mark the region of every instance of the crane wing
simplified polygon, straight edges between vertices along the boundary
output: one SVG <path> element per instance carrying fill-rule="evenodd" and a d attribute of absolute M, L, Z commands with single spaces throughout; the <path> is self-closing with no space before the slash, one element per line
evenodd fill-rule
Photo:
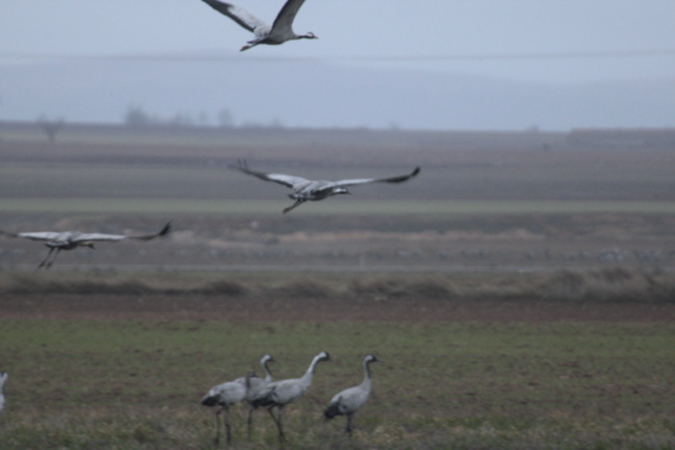
<path fill-rule="evenodd" d="M 33 240 L 44 241 L 52 241 L 56 239 L 64 233 L 58 232 L 37 232 L 13 233 L 7 232 L 0 230 L 0 234 L 4 234 L 9 236 L 16 237 L 25 238 Z"/>
<path fill-rule="evenodd" d="M 171 224 L 167 223 L 160 232 L 152 234 L 142 235 L 136 236 L 120 235 L 96 233 L 81 234 L 75 239 L 72 240 L 75 242 L 105 241 L 110 241 L 115 242 L 127 239 L 146 240 L 150 240 L 168 234 L 171 228 Z"/>
<path fill-rule="evenodd" d="M 420 167 L 418 165 L 410 174 L 386 178 L 380 179 L 371 178 L 359 179 L 349 179 L 337 181 L 331 183 L 321 188 L 324 189 L 331 189 L 335 187 L 343 187 L 364 184 L 374 183 L 381 182 L 394 183 L 398 183 L 406 181 L 411 178 L 417 176 L 420 171 Z"/>
<path fill-rule="evenodd" d="M 123 240 L 129 238 L 124 235 L 118 235 L 98 233 L 83 233 L 71 240 L 74 242 L 79 242 L 102 241 L 118 241 Z"/>
<path fill-rule="evenodd" d="M 284 5 L 278 14 L 273 24 L 272 28 L 273 32 L 286 28 L 285 29 L 291 30 L 293 22 L 299 10 L 303 4 L 305 0 L 288 0 Z"/>
<path fill-rule="evenodd" d="M 266 181 L 271 181 L 295 189 L 310 182 L 311 181 L 301 177 L 283 174 L 266 173 L 250 170 L 244 162 L 236 166 L 228 165 L 228 167 L 256 177 Z"/>
<path fill-rule="evenodd" d="M 150 240 L 159 237 L 167 235 L 171 230 L 172 225 L 169 221 L 158 233 L 136 236 L 128 236 L 127 239 L 144 240 Z"/>
<path fill-rule="evenodd" d="M 253 32 L 260 27 L 269 26 L 268 24 L 254 16 L 242 8 L 219 0 L 201 0 L 203 1 L 217 11 L 225 15 L 233 20 L 241 26 L 249 31 Z"/>

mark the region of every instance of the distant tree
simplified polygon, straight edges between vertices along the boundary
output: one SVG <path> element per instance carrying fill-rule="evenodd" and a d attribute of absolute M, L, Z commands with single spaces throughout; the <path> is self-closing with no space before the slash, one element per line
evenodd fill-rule
<path fill-rule="evenodd" d="M 276 129 L 280 129 L 284 128 L 284 125 L 282 121 L 279 117 L 275 116 L 273 120 L 271 122 L 269 126 L 271 128 Z"/>
<path fill-rule="evenodd" d="M 189 113 L 183 113 L 179 112 L 174 115 L 174 117 L 169 120 L 167 124 L 171 127 L 177 128 L 184 127 L 192 127 L 194 123 L 193 119 Z"/>
<path fill-rule="evenodd" d="M 258 122 L 256 122 L 247 120 L 242 123 L 241 127 L 247 129 L 260 129 L 264 128 L 264 125 Z"/>
<path fill-rule="evenodd" d="M 124 116 L 124 121 L 126 125 L 136 128 L 147 126 L 153 122 L 152 118 L 143 110 L 141 106 L 137 105 L 130 105 L 127 109 L 127 111 Z"/>
<path fill-rule="evenodd" d="M 220 127 L 225 128 L 230 128 L 235 126 L 234 116 L 232 114 L 228 109 L 221 109 L 217 115 L 217 121 Z"/>
<path fill-rule="evenodd" d="M 209 117 L 207 113 L 203 111 L 200 111 L 197 117 L 197 124 L 203 127 L 209 126 L 210 122 L 210 121 Z"/>
<path fill-rule="evenodd" d="M 44 114 L 38 118 L 38 123 L 40 127 L 46 134 L 50 143 L 55 142 L 56 135 L 63 127 L 65 123 L 63 116 L 57 119 L 51 120 Z"/>

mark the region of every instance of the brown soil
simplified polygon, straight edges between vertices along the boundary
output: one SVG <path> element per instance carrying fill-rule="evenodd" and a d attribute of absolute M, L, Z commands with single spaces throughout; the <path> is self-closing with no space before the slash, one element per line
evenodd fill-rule
<path fill-rule="evenodd" d="M 4 294 L 0 301 L 0 319 L 109 319 L 170 320 L 220 320 L 242 322 L 277 321 L 377 321 L 410 322 L 524 322 L 533 323 L 559 321 L 598 322 L 620 323 L 625 322 L 675 322 L 675 304 L 607 303 L 571 303 L 551 301 L 514 300 L 504 301 L 480 300 L 451 300 L 420 298 L 390 298 L 386 299 L 362 298 L 310 298 L 284 297 L 264 298 L 256 296 L 248 297 L 221 297 L 210 295 L 152 295 L 134 296 L 112 295 L 32 295 Z"/>

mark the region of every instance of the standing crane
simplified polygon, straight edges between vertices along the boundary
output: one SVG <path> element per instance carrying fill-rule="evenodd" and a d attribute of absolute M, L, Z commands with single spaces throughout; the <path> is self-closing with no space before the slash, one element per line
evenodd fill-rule
<path fill-rule="evenodd" d="M 4 409 L 5 401 L 5 383 L 9 375 L 5 372 L 0 372 L 0 412 Z"/>
<path fill-rule="evenodd" d="M 49 269 L 56 259 L 61 250 L 72 250 L 79 247 L 86 247 L 94 249 L 94 242 L 100 241 L 115 242 L 128 239 L 141 240 L 145 241 L 154 239 L 168 234 L 171 229 L 171 223 L 167 223 L 161 231 L 157 233 L 137 236 L 120 235 L 96 233 L 82 233 L 77 231 L 55 232 L 34 232 L 12 233 L 0 230 L 0 234 L 4 234 L 9 236 L 28 239 L 38 241 L 46 241 L 46 246 L 50 249 L 45 259 L 39 264 L 39 268 Z"/>
<path fill-rule="evenodd" d="M 277 361 L 272 356 L 267 354 L 262 357 L 260 362 L 266 374 L 265 378 L 261 378 L 254 374 L 247 377 L 241 377 L 236 379 L 235 381 L 246 385 L 248 378 L 248 391 L 246 400 L 250 406 L 248 414 L 247 427 L 247 431 L 249 439 L 251 438 L 252 426 L 252 417 L 253 413 L 256 408 L 252 405 L 252 399 L 271 383 L 273 379 L 272 374 L 268 366 L 269 363 Z"/>
<path fill-rule="evenodd" d="M 372 178 L 354 179 L 348 179 L 336 181 L 318 180 L 310 180 L 300 177 L 285 174 L 265 173 L 256 171 L 249 169 L 245 161 L 240 161 L 238 165 L 228 167 L 256 177 L 263 180 L 275 182 L 291 188 L 294 191 L 288 196 L 296 202 L 283 210 L 284 215 L 306 201 L 318 201 L 323 200 L 331 196 L 343 194 L 351 194 L 346 187 L 356 185 L 385 182 L 388 183 L 400 183 L 418 175 L 420 171 L 420 167 L 416 167 L 410 174 L 379 179 Z"/>
<path fill-rule="evenodd" d="M 226 2 L 218 0 L 202 0 L 207 4 L 217 11 L 232 19 L 238 24 L 247 30 L 254 33 L 254 39 L 249 41 L 239 51 L 244 51 L 260 44 L 275 45 L 279 45 L 289 40 L 308 39 L 317 39 L 319 38 L 310 32 L 304 35 L 296 35 L 292 28 L 293 21 L 304 1 L 305 0 L 287 0 L 275 19 L 274 23 L 270 25 L 257 18 L 242 8 Z"/>
<path fill-rule="evenodd" d="M 226 432 L 227 445 L 231 445 L 231 429 L 229 413 L 229 408 L 234 405 L 246 399 L 248 394 L 248 381 L 250 378 L 250 373 L 246 378 L 243 384 L 237 380 L 228 382 L 213 386 L 205 396 L 201 400 L 201 405 L 212 407 L 217 405 L 220 406 L 215 415 L 217 427 L 217 431 L 215 442 L 217 445 L 220 440 L 220 421 L 218 416 L 224 412 L 224 421 Z"/>
<path fill-rule="evenodd" d="M 369 396 L 371 385 L 371 375 L 369 365 L 371 363 L 380 361 L 375 356 L 368 354 L 363 361 L 365 373 L 365 377 L 363 381 L 360 385 L 346 389 L 340 392 L 333 397 L 324 412 L 325 420 L 329 420 L 339 415 L 347 415 L 347 423 L 345 431 L 352 437 L 352 417 L 366 402 Z"/>
<path fill-rule="evenodd" d="M 268 407 L 268 411 L 278 428 L 279 438 L 280 444 L 285 441 L 282 424 L 282 414 L 285 406 L 296 401 L 306 393 L 311 384 L 316 366 L 320 362 L 330 360 L 330 355 L 323 351 L 315 356 L 307 371 L 301 378 L 293 379 L 289 379 L 271 383 L 252 399 L 252 403 L 253 407 Z M 272 410 L 276 407 L 278 411 L 276 418 Z"/>

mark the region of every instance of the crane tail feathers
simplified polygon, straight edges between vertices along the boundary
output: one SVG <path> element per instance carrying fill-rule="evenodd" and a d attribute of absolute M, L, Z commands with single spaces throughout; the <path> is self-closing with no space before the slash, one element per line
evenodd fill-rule
<path fill-rule="evenodd" d="M 201 405 L 212 407 L 217 405 L 218 404 L 218 400 L 215 396 L 211 396 L 207 395 L 201 401 Z"/>
<path fill-rule="evenodd" d="M 263 397 L 261 398 L 254 398 L 251 402 L 251 406 L 255 408 L 270 406 L 276 403 L 268 397 Z"/>
<path fill-rule="evenodd" d="M 324 416 L 326 420 L 329 420 L 339 415 L 340 415 L 339 403 L 336 402 L 331 404 L 326 408 L 324 412 Z"/>

